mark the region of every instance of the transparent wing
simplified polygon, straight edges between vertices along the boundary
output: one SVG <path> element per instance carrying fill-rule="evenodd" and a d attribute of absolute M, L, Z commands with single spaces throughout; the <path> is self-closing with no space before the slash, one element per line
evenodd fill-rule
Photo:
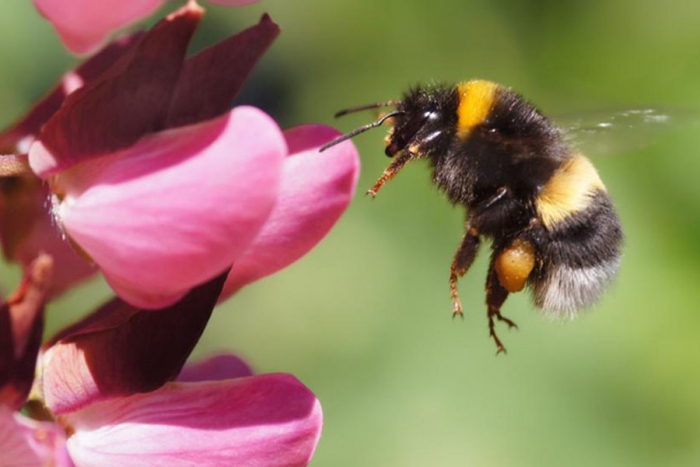
<path fill-rule="evenodd" d="M 576 148 L 584 154 L 596 156 L 628 153 L 649 146 L 664 135 L 672 131 L 700 125 L 700 112 L 696 111 L 677 110 L 653 108 L 640 108 L 609 112 L 590 112 L 566 116 L 554 119 L 555 123 L 561 128 L 567 140 Z"/>

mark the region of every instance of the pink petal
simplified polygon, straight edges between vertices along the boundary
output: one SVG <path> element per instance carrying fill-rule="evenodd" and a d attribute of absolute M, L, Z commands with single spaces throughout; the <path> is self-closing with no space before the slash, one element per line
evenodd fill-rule
<path fill-rule="evenodd" d="M 229 354 L 220 354 L 201 361 L 186 364 L 177 379 L 180 382 L 188 382 L 217 381 L 252 376 L 253 372 L 249 366 L 239 357 Z"/>
<path fill-rule="evenodd" d="M 3 465 L 14 467 L 26 466 L 31 467 L 33 466 L 40 467 L 44 461 L 40 457 L 30 446 L 26 438 L 21 426 L 15 418 L 13 411 L 0 404 L 0 451 L 2 454 Z"/>
<path fill-rule="evenodd" d="M 122 298 L 139 307 L 159 308 L 174 302 L 193 286 L 214 276 L 232 264 L 251 242 L 271 212 L 278 188 L 286 146 L 277 124 L 261 111 L 250 107 L 240 107 L 223 117 L 197 125 L 163 132 L 143 140 L 130 149 L 62 173 L 56 182 L 67 195 L 56 212 L 69 236 L 99 265 L 108 281 Z M 45 150 L 39 143 L 34 143 L 30 154 L 35 155 Z"/>
<path fill-rule="evenodd" d="M 151 391 L 176 378 L 201 335 L 215 305 L 225 278 L 224 273 L 217 278 L 191 290 L 184 298 L 173 306 L 158 310 L 139 310 L 117 299 L 111 301 L 78 323 L 61 332 L 52 342 L 41 358 L 43 397 L 45 405 L 56 415 L 75 410 L 109 397 L 129 395 L 139 392 Z"/>
<path fill-rule="evenodd" d="M 163 4 L 165 0 L 34 0 L 35 5 L 40 12 L 53 24 L 66 47 L 75 53 L 87 53 L 92 51 L 102 44 L 112 32 L 140 19 L 147 17 Z"/>
<path fill-rule="evenodd" d="M 67 415 L 64 419 L 76 432 L 68 441 L 68 451 L 79 466 L 120 467 L 127 465 L 140 467 L 169 465 L 219 467 L 240 466 L 275 467 L 299 467 L 307 465 L 313 453 L 319 437 L 322 423 L 321 407 L 312 393 L 291 375 L 272 374 L 210 383 L 171 383 L 154 392 L 109 400 Z"/>
<path fill-rule="evenodd" d="M 4 467 L 41 467 L 45 466 L 64 467 L 73 467 L 65 446 L 65 437 L 58 427 L 53 423 L 33 421 L 0 405 L 0 464 Z"/>
<path fill-rule="evenodd" d="M 350 142 L 339 144 L 322 153 L 317 149 L 340 134 L 334 129 L 319 125 L 306 125 L 285 131 L 285 135 L 290 153 L 285 162 L 280 193 L 272 213 L 260 233 L 244 254 L 235 263 L 224 287 L 222 297 L 229 296 L 246 284 L 278 271 L 300 258 L 316 245 L 329 231 L 347 207 L 355 191 L 359 172 L 359 158 L 355 146 Z"/>

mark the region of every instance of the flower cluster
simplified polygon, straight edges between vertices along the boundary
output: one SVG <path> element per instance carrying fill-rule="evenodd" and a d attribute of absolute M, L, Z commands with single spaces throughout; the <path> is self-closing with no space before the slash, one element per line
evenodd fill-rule
<path fill-rule="evenodd" d="M 77 53 L 92 53 L 80 66 L 64 75 L 58 84 L 24 116 L 0 134 L 0 236 L 4 257 L 23 266 L 22 284 L 0 305 L 0 466 L 104 466 L 207 465 L 304 466 L 309 462 L 321 432 L 321 406 L 311 391 L 290 374 L 253 375 L 249 367 L 233 355 L 220 355 L 199 363 L 185 365 L 216 305 L 249 283 L 280 270 L 300 258 L 326 235 L 349 204 L 355 189 L 359 167 L 356 148 L 348 141 L 320 154 L 317 149 L 339 135 L 334 129 L 311 123 L 282 131 L 271 117 L 255 107 L 231 105 L 254 66 L 279 34 L 279 27 L 266 15 L 255 25 L 192 56 L 187 53 L 189 42 L 205 11 L 191 0 L 148 30 L 106 41 L 115 30 L 152 13 L 165 1 L 34 0 L 38 9 L 54 26 L 67 47 Z M 51 299 L 98 272 L 112 287 L 117 296 L 42 344 L 44 310 Z M 242 5 L 252 1 L 218 0 L 215 4 Z"/>

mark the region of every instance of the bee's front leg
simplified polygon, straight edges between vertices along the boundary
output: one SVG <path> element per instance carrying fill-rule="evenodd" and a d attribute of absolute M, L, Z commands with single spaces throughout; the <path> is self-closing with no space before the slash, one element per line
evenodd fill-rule
<path fill-rule="evenodd" d="M 374 198 L 385 183 L 395 177 L 399 172 L 408 162 L 417 157 L 417 156 L 412 150 L 404 150 L 392 159 L 392 160 L 381 176 L 375 183 L 372 188 L 367 191 L 367 194 Z"/>

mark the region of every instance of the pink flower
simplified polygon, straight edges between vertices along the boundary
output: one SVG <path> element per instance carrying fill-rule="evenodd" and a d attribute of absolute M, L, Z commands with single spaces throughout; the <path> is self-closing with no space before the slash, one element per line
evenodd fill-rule
<path fill-rule="evenodd" d="M 283 374 L 252 376 L 249 367 L 235 357 L 225 354 L 180 370 L 185 359 L 197 341 L 209 317 L 226 276 L 222 275 L 194 289 L 181 302 L 162 310 L 140 310 L 116 298 L 79 323 L 65 330 L 53 339 L 41 358 L 43 401 L 69 436 L 66 445 L 71 458 L 77 466 L 122 466 L 195 465 L 218 466 L 241 465 L 278 466 L 305 466 L 311 458 L 320 435 L 322 416 L 320 405 L 312 393 L 292 376 Z"/>
<path fill-rule="evenodd" d="M 280 31 L 267 15 L 252 27 L 188 58 L 187 45 L 204 12 L 193 0 L 146 33 L 132 36 L 108 47 L 71 73 L 21 120 L 0 135 L 0 176 L 5 189 L 0 200 L 0 240 L 12 259 L 24 263 L 26 280 L 0 310 L 0 450 L 11 465 L 104 466 L 208 465 L 306 466 L 313 454 L 322 428 L 321 406 L 311 391 L 290 374 L 254 375 L 243 361 L 227 354 L 183 370 L 183 366 L 202 333 L 225 285 L 227 294 L 294 262 L 323 238 L 349 204 L 357 182 L 358 156 L 350 141 L 321 154 L 317 150 L 339 133 L 321 125 L 304 125 L 283 132 L 268 115 L 253 107 L 231 108 L 231 104 L 255 64 Z M 48 341 L 37 361 L 52 259 L 65 267 L 80 255 L 97 265 L 119 296 Z M 158 6 L 158 2 L 91 2 L 76 10 L 77 2 L 36 1 L 67 41 L 79 47 L 91 47 L 112 30 Z M 56 238 L 65 239 L 74 255 L 67 259 L 57 247 Z M 41 200 L 51 196 L 51 217 L 44 215 Z M 63 290 L 78 279 L 68 274 L 57 290 Z M 97 17 L 115 8 L 120 10 L 110 18 Z M 48 235 L 54 222 L 61 237 Z M 34 257 L 47 246 L 51 256 Z M 219 0 L 224 5 L 250 2 Z M 16 191 L 6 189 L 20 182 Z"/>
<path fill-rule="evenodd" d="M 198 369 L 189 371 L 190 381 L 167 383 L 155 391 L 105 399 L 85 405 L 79 410 L 57 413 L 57 423 L 34 421 L 0 405 L 0 449 L 3 465 L 13 466 L 104 467 L 171 465 L 175 466 L 200 465 L 209 467 L 239 465 L 254 465 L 262 467 L 300 467 L 308 465 L 321 434 L 322 414 L 319 402 L 310 391 L 291 375 L 273 374 L 250 376 L 240 372 L 239 359 L 229 355 L 222 355 L 195 365 Z"/>
<path fill-rule="evenodd" d="M 70 51 L 81 54 L 92 52 L 106 41 L 107 37 L 114 32 L 132 23 L 147 17 L 164 4 L 165 0 L 34 0 L 35 5 L 44 17 L 52 23 L 61 39 Z M 231 6 L 239 6 L 254 3 L 258 0 L 213 0 L 212 3 Z"/>
<path fill-rule="evenodd" d="M 143 311 L 116 298 L 51 339 L 41 355 L 28 413 L 40 415 L 43 422 L 31 419 L 14 411 L 24 403 L 34 372 L 13 371 L 18 350 L 20 362 L 35 360 L 24 356 L 28 351 L 35 357 L 39 345 L 19 331 L 34 328 L 35 319 L 13 319 L 16 338 L 8 340 L 12 345 L 0 348 L 0 397 L 0 449 L 2 465 L 77 467 L 189 465 L 221 466 L 240 465 L 303 467 L 309 463 L 320 437 L 322 416 L 320 404 L 311 391 L 290 374 L 255 375 L 243 361 L 231 355 L 221 355 L 181 369 L 207 323 L 226 277 L 224 273 L 190 291 L 182 300 L 164 309 Z M 34 277 L 20 288 L 21 298 L 11 298 L 15 318 L 23 311 L 33 317 L 41 307 L 47 266 L 38 265 Z"/>
<path fill-rule="evenodd" d="M 297 260 L 325 236 L 350 202 L 356 184 L 359 166 L 356 149 L 350 141 L 320 155 L 316 149 L 338 135 L 336 131 L 319 125 L 306 125 L 283 133 L 273 120 L 257 109 L 246 107 L 229 110 L 229 106 L 256 62 L 278 34 L 278 28 L 267 16 L 257 25 L 190 58 L 186 58 L 187 43 L 203 12 L 191 3 L 121 50 L 112 66 L 63 95 L 63 105 L 48 116 L 42 105 L 5 133 L 11 143 L 39 134 L 29 150 L 29 163 L 36 174 L 49 181 L 53 192 L 55 219 L 76 248 L 99 266 L 110 284 L 120 296 L 139 307 L 162 308 L 179 300 L 188 290 L 235 263 L 226 294 Z"/>
<path fill-rule="evenodd" d="M 160 307 L 176 301 L 193 286 L 220 272 L 232 264 L 254 238 L 267 219 L 277 198 L 286 148 L 282 133 L 271 119 L 257 109 L 242 107 L 224 116 L 201 124 L 163 132 L 143 139 L 131 148 L 100 159 L 83 163 L 55 177 L 52 183 L 65 194 L 55 211 L 56 217 L 67 233 L 100 267 L 111 286 L 123 298 L 139 306 Z M 30 157 L 37 156 L 40 147 L 33 146 Z"/>
<path fill-rule="evenodd" d="M 278 466 L 294 467 L 308 465 L 319 438 L 322 416 L 320 405 L 311 392 L 292 376 L 283 374 L 271 374 L 259 376 L 210 382 L 188 383 L 169 383 L 153 392 L 111 399 L 88 406 L 78 411 L 65 414 L 60 419 L 75 432 L 67 441 L 67 449 L 77 466 L 121 467 L 125 465 L 140 466 L 158 466 L 162 465 L 222 467 L 235 465 Z"/>

